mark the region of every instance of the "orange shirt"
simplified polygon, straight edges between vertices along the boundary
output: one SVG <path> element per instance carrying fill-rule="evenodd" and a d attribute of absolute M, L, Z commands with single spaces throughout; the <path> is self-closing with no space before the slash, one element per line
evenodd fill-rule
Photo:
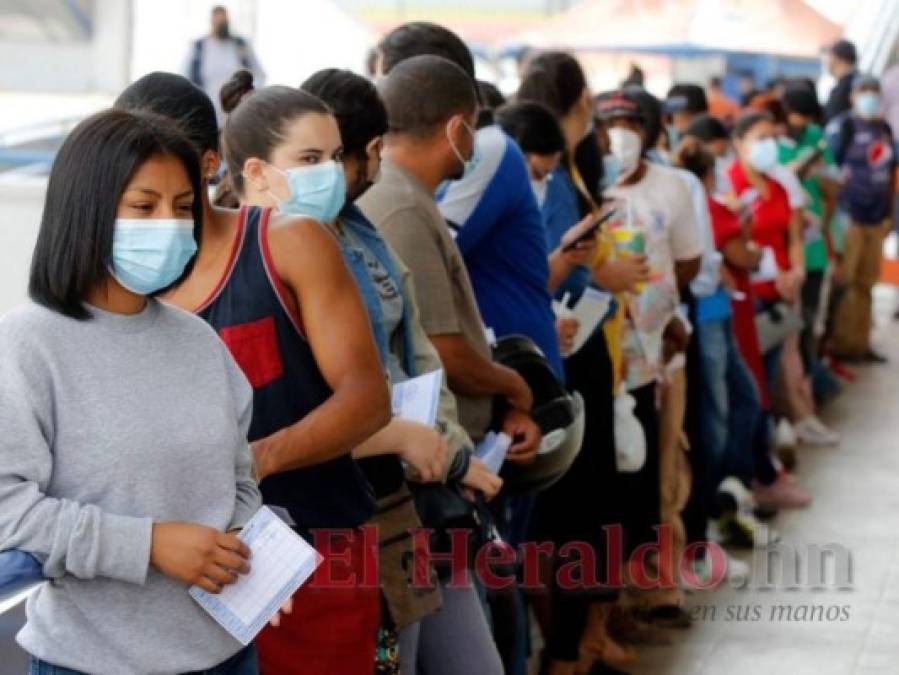
<path fill-rule="evenodd" d="M 709 114 L 722 120 L 729 121 L 734 119 L 739 114 L 740 109 L 736 102 L 719 92 L 708 92 L 707 98 Z"/>

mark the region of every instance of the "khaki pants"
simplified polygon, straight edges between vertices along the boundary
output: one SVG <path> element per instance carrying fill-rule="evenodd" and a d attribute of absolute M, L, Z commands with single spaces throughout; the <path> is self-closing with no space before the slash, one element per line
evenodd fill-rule
<path fill-rule="evenodd" d="M 846 290 L 837 310 L 833 338 L 833 351 L 838 354 L 856 357 L 864 356 L 870 349 L 870 336 L 872 325 L 872 289 L 879 279 L 880 275 L 883 242 L 886 230 L 882 225 L 860 225 L 853 222 L 846 231 L 844 243 L 844 268 L 846 280 Z"/>
<path fill-rule="evenodd" d="M 647 572 L 661 579 L 666 588 L 648 591 L 641 591 L 629 587 L 621 599 L 625 606 L 643 606 L 680 605 L 684 604 L 684 594 L 680 587 L 679 565 L 686 546 L 686 531 L 681 515 L 688 501 L 692 483 L 690 469 L 685 452 L 688 446 L 683 427 L 685 414 L 687 383 L 685 369 L 679 369 L 668 375 L 668 381 L 660 387 L 661 400 L 659 423 L 660 503 L 661 524 L 669 529 L 672 534 L 673 547 L 661 559 L 655 558 L 648 561 L 650 568 Z"/>
<path fill-rule="evenodd" d="M 685 369 L 681 368 L 670 374 L 668 381 L 661 389 L 660 426 L 659 430 L 661 515 L 663 525 L 671 529 L 673 536 L 672 559 L 660 561 L 662 576 L 679 584 L 680 577 L 678 568 L 686 546 L 686 530 L 681 516 L 689 498 L 691 487 L 691 473 L 685 452 L 689 446 L 684 431 L 687 385 Z M 682 604 L 684 594 L 679 589 L 666 597 L 666 604 Z"/>

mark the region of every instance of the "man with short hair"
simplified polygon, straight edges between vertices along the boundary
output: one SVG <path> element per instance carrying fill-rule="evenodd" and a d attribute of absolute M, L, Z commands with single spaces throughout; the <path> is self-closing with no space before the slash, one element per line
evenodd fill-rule
<path fill-rule="evenodd" d="M 824 109 L 824 120 L 826 124 L 837 116 L 851 109 L 851 95 L 853 79 L 857 72 L 857 52 L 854 44 L 846 40 L 838 40 L 825 51 L 825 63 L 828 73 L 835 78 L 836 82 L 830 93 Z"/>
<path fill-rule="evenodd" d="M 461 68 L 441 57 L 423 56 L 407 60 L 397 73 L 384 78 L 378 86 L 388 112 L 390 130 L 385 137 L 380 179 L 357 203 L 411 270 L 416 288 L 422 324 L 440 354 L 451 389 L 459 400 L 460 421 L 476 442 L 484 437 L 494 417 L 494 397 L 499 397 L 507 408 L 501 425 L 509 435 L 518 438 L 510 451 L 510 461 L 529 461 L 536 451 L 540 433 L 528 416 L 532 401 L 530 389 L 518 373 L 494 362 L 464 263 L 432 196 L 442 181 L 461 175 L 474 154 L 474 125 L 477 112 L 476 93 L 469 79 L 460 79 Z"/>
<path fill-rule="evenodd" d="M 411 271 L 419 307 L 421 324 L 440 354 L 450 388 L 458 399 L 460 421 L 474 441 L 482 439 L 495 420 L 514 441 L 507 460 L 524 464 L 534 458 L 541 438 L 539 429 L 528 415 L 533 400 L 530 389 L 520 374 L 494 362 L 468 275 L 460 253 L 434 200 L 434 192 L 442 182 L 462 175 L 474 157 L 477 98 L 473 80 L 462 68 L 440 56 L 426 55 L 404 59 L 379 81 L 378 88 L 388 113 L 389 131 L 385 136 L 380 179 L 356 202 Z M 502 664 L 479 604 L 470 605 L 471 588 L 460 589 L 444 585 L 444 604 L 464 601 L 472 625 L 440 627 L 440 613 L 422 623 L 422 648 L 417 656 L 420 666 L 427 671 L 455 672 L 502 673 Z M 443 641 L 425 638 L 424 631 L 451 631 Z M 455 648 L 450 654 L 440 648 L 445 645 Z M 446 661 L 457 664 L 449 671 Z"/>
<path fill-rule="evenodd" d="M 265 74 L 248 41 L 244 38 L 231 33 L 227 9 L 223 6 L 215 6 L 211 12 L 211 31 L 209 35 L 195 40 L 185 60 L 182 73 L 196 85 L 205 91 L 214 104 L 220 129 L 224 123 L 224 113 L 221 107 L 220 89 L 237 70 L 244 68 L 253 72 L 256 87 L 264 85 Z"/>
<path fill-rule="evenodd" d="M 454 237 L 465 261 L 481 313 L 488 327 L 496 337 L 518 334 L 531 338 L 544 354 L 560 381 L 564 377 L 549 286 L 549 266 L 545 232 L 541 214 L 533 192 L 523 154 L 515 143 L 496 125 L 491 124 L 476 131 L 477 158 L 468 171 L 441 185 L 438 192 L 439 209 L 454 231 Z M 462 68 L 475 84 L 474 63 L 469 49 L 459 37 L 442 26 L 421 22 L 403 24 L 387 35 L 379 45 L 381 73 L 386 74 L 405 59 L 422 53 L 443 56 Z"/>

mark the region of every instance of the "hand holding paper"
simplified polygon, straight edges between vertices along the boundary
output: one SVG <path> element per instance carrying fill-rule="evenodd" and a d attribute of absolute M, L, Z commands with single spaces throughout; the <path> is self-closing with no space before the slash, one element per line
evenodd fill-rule
<path fill-rule="evenodd" d="M 220 594 L 211 594 L 196 586 L 190 588 L 189 593 L 217 622 L 243 644 L 249 644 L 269 620 L 273 618 L 298 589 L 312 574 L 323 558 L 269 509 L 263 506 L 241 532 L 240 538 L 252 551 L 250 572 L 240 576 L 237 582 L 224 588 Z"/>

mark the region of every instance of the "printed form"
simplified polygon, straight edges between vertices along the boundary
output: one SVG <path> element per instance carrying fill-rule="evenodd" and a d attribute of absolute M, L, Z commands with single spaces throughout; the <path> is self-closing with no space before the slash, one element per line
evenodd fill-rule
<path fill-rule="evenodd" d="M 443 370 L 439 369 L 432 372 L 392 385 L 392 411 L 394 416 L 431 427 L 435 424 L 441 386 L 443 379 Z"/>
<path fill-rule="evenodd" d="M 218 594 L 211 594 L 196 586 L 190 588 L 189 593 L 211 616 L 242 644 L 248 645 L 280 608 L 312 574 L 321 562 L 322 558 L 311 545 L 293 531 L 267 507 L 263 506 L 246 525 L 239 537 L 251 549 L 250 572 L 240 576 L 237 582 L 227 586 Z"/>

